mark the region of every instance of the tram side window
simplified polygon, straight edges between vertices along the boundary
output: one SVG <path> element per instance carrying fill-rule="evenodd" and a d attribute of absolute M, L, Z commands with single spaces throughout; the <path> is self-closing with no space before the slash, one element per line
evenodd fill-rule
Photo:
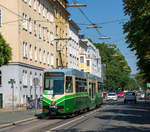
<path fill-rule="evenodd" d="M 66 93 L 72 93 L 73 91 L 73 85 L 72 76 L 66 76 Z"/>
<path fill-rule="evenodd" d="M 76 91 L 77 93 L 82 92 L 87 92 L 87 84 L 86 79 L 76 78 Z"/>
<path fill-rule="evenodd" d="M 94 98 L 96 94 L 96 84 L 94 82 L 92 85 L 93 94 L 92 92 L 92 98 Z"/>
<path fill-rule="evenodd" d="M 75 83 L 76 91 L 77 93 L 81 92 L 80 85 L 80 79 L 79 78 L 75 78 Z"/>
<path fill-rule="evenodd" d="M 91 98 L 92 96 L 92 83 L 89 83 L 89 94 Z"/>

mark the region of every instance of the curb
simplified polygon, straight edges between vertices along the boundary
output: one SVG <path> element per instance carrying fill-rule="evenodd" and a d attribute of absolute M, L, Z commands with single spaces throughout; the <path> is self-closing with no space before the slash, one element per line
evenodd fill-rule
<path fill-rule="evenodd" d="M 4 128 L 15 125 L 25 122 L 37 119 L 37 117 L 31 117 L 33 118 L 29 118 L 22 120 L 16 121 L 11 123 L 0 125 L 0 129 L 3 128 Z"/>

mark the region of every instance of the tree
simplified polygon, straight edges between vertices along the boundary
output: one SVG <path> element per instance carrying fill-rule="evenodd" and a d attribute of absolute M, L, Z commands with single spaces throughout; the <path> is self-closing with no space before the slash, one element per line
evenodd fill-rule
<path fill-rule="evenodd" d="M 127 15 L 130 17 L 129 21 L 125 23 L 123 27 L 125 35 L 126 33 L 126 42 L 130 45 L 128 46 L 132 51 L 136 51 L 136 55 L 138 59 L 138 60 L 137 64 L 142 74 L 145 79 L 145 82 L 149 82 L 150 80 L 150 67 L 149 69 L 150 63 L 150 24 L 150 1 L 148 0 L 123 0 L 124 10 L 125 15 Z"/>
<path fill-rule="evenodd" d="M 104 82 L 104 88 L 110 91 L 117 91 L 119 87 L 120 88 L 124 89 L 128 82 L 129 82 L 130 78 L 129 76 L 131 71 L 130 67 L 128 65 L 127 61 L 126 61 L 124 56 L 121 53 L 119 49 L 116 49 L 116 45 L 111 45 L 103 43 L 102 44 L 98 43 L 96 43 L 95 46 L 99 49 L 101 58 L 103 64 L 106 64 L 106 69 L 105 73 L 106 79 Z"/>
<path fill-rule="evenodd" d="M 4 39 L 2 35 L 0 33 L 0 66 L 8 64 L 9 60 L 11 60 L 11 56 L 12 54 L 11 49 Z"/>

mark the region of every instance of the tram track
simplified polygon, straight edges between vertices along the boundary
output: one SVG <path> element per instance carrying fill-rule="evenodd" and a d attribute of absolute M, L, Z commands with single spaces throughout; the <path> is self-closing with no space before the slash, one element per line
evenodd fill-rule
<path fill-rule="evenodd" d="M 61 128 L 65 127 L 69 125 L 69 127 L 67 128 L 72 129 L 77 126 L 83 124 L 92 118 L 95 118 L 92 116 L 98 112 L 101 112 L 105 109 L 109 107 L 113 107 L 114 106 L 110 104 L 112 104 L 115 102 L 110 101 L 112 102 L 110 102 L 102 107 L 95 109 L 91 111 L 85 113 L 76 117 L 75 117 L 69 121 L 67 119 L 67 122 L 65 122 L 63 121 L 56 124 L 55 125 L 56 127 L 51 128 L 48 130 L 44 132 L 51 132 L 59 130 Z M 61 123 L 63 124 L 60 124 Z"/>

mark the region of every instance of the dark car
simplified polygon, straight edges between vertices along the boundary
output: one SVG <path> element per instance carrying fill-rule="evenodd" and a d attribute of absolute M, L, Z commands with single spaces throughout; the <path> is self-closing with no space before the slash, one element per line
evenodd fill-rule
<path fill-rule="evenodd" d="M 124 103 L 132 102 L 136 103 L 136 93 L 134 92 L 127 92 L 124 99 Z"/>

